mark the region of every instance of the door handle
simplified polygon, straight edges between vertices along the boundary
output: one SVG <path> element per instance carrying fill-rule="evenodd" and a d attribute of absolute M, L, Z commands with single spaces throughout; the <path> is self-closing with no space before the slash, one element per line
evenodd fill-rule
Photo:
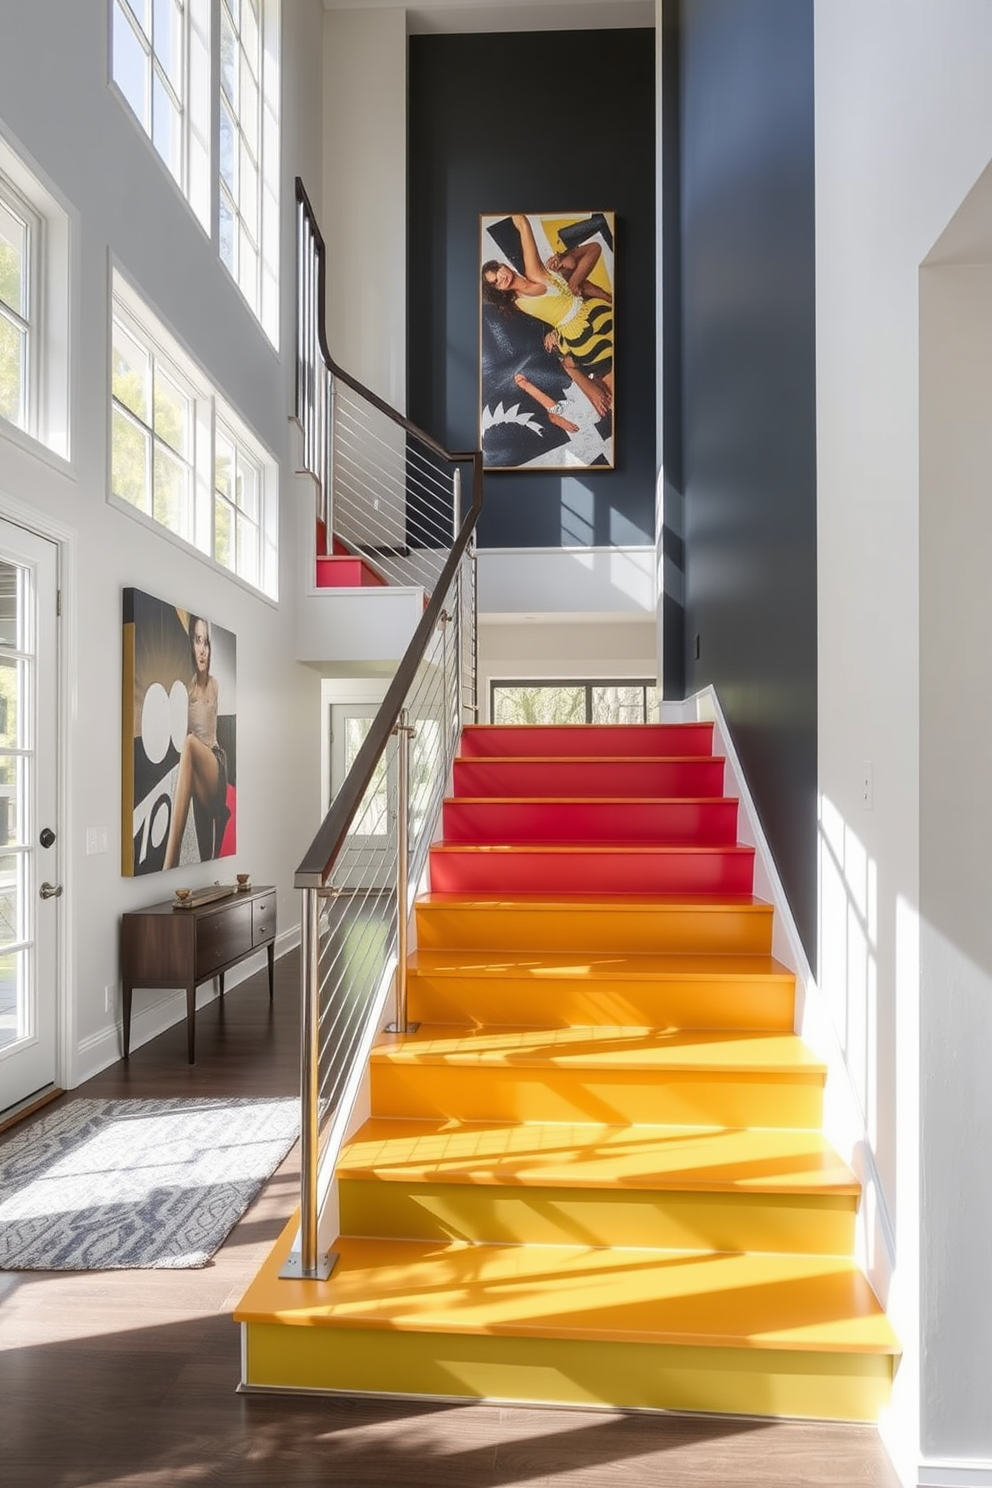
<path fill-rule="evenodd" d="M 40 885 L 39 894 L 42 899 L 47 899 L 60 897 L 63 892 L 63 887 L 61 884 L 54 886 L 46 881 Z"/>

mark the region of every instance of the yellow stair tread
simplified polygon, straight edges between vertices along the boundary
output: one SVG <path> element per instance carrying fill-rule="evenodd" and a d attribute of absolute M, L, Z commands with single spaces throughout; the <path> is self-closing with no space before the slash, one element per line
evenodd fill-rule
<path fill-rule="evenodd" d="M 812 1075 L 824 1076 L 826 1067 L 795 1034 L 726 1030 L 679 1030 L 600 1026 L 552 1028 L 502 1025 L 470 1027 L 423 1024 L 412 1034 L 382 1034 L 371 1055 L 373 1062 L 521 1067 L 592 1068 L 602 1072 L 644 1069 L 660 1072 L 701 1071 Z"/>
<path fill-rule="evenodd" d="M 885 1355 L 899 1352 L 895 1336 L 864 1275 L 848 1260 L 833 1257 L 736 1254 L 595 1247 L 479 1244 L 451 1242 L 339 1238 L 332 1247 L 339 1259 L 327 1282 L 279 1280 L 278 1272 L 293 1239 L 290 1226 L 234 1312 L 238 1322 L 568 1339 Z"/>
<path fill-rule="evenodd" d="M 853 1172 L 816 1130 L 701 1128 L 645 1125 L 627 1126 L 574 1123 L 462 1123 L 421 1119 L 372 1117 L 359 1130 L 342 1151 L 337 1170 L 339 1178 L 398 1182 L 640 1189 L 666 1191 L 857 1196 L 861 1188 Z"/>
<path fill-rule="evenodd" d="M 772 956 L 757 954 L 687 954 L 658 952 L 626 953 L 609 951 L 577 953 L 498 950 L 428 949 L 413 951 L 408 959 L 409 972 L 436 977 L 520 977 L 540 979 L 637 980 L 647 978 L 711 981 L 715 978 L 744 981 L 770 977 L 793 984 L 795 974 Z"/>

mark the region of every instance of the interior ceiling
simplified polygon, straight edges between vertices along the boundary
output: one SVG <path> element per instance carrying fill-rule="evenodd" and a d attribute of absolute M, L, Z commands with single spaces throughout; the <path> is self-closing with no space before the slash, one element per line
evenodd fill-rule
<path fill-rule="evenodd" d="M 430 0 L 422 5 L 415 0 L 406 6 L 410 34 L 514 31 L 616 29 L 632 27 L 653 27 L 655 20 L 655 0 L 569 0 Z M 323 0 L 326 10 L 365 10 L 396 7 L 380 5 L 379 0 Z"/>

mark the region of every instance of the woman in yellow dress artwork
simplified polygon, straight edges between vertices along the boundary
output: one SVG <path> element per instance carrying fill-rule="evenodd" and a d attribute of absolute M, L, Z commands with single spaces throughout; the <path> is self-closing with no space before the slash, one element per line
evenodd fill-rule
<path fill-rule="evenodd" d="M 599 242 L 584 241 L 542 262 L 530 221 L 525 214 L 514 214 L 511 219 L 520 236 L 524 270 L 523 275 L 506 263 L 491 259 L 482 266 L 482 290 L 484 301 L 505 313 L 522 313 L 545 323 L 550 328 L 544 339 L 545 349 L 560 357 L 562 368 L 590 400 L 599 417 L 611 411 L 613 399 L 613 309 L 611 293 L 590 277 L 602 254 Z"/>

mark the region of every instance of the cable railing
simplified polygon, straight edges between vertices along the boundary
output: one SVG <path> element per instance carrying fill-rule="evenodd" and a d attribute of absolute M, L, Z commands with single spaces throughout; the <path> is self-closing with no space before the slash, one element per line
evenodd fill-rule
<path fill-rule="evenodd" d="M 474 533 L 482 501 L 481 453 L 449 453 L 341 371 L 327 354 L 323 328 L 324 247 L 305 190 L 297 180 L 300 300 L 297 397 L 305 460 L 317 486 L 318 514 L 337 535 L 347 519 L 346 543 L 356 551 L 374 551 L 373 564 L 395 581 L 424 586 L 425 608 L 378 712 L 367 728 L 357 719 L 344 745 L 349 771 L 295 874 L 301 892 L 301 1175 L 299 1243 L 283 1271 L 284 1276 L 318 1278 L 328 1275 L 334 1258 L 320 1252 L 320 1220 L 339 1150 L 365 1077 L 369 1052 L 382 1027 L 407 1030 L 406 974 L 410 917 L 436 832 L 463 721 L 478 716 Z M 462 472 L 469 469 L 472 497 L 462 511 Z M 324 503 L 325 484 L 334 479 L 334 505 Z"/>
<path fill-rule="evenodd" d="M 296 419 L 302 430 L 302 470 L 315 478 L 317 522 L 321 524 L 328 544 L 362 558 L 388 583 L 433 589 L 451 542 L 457 498 L 452 489 L 451 456 L 429 436 L 412 424 L 335 363 L 327 348 L 325 333 L 325 246 L 302 181 L 296 179 L 298 280 Z"/>

